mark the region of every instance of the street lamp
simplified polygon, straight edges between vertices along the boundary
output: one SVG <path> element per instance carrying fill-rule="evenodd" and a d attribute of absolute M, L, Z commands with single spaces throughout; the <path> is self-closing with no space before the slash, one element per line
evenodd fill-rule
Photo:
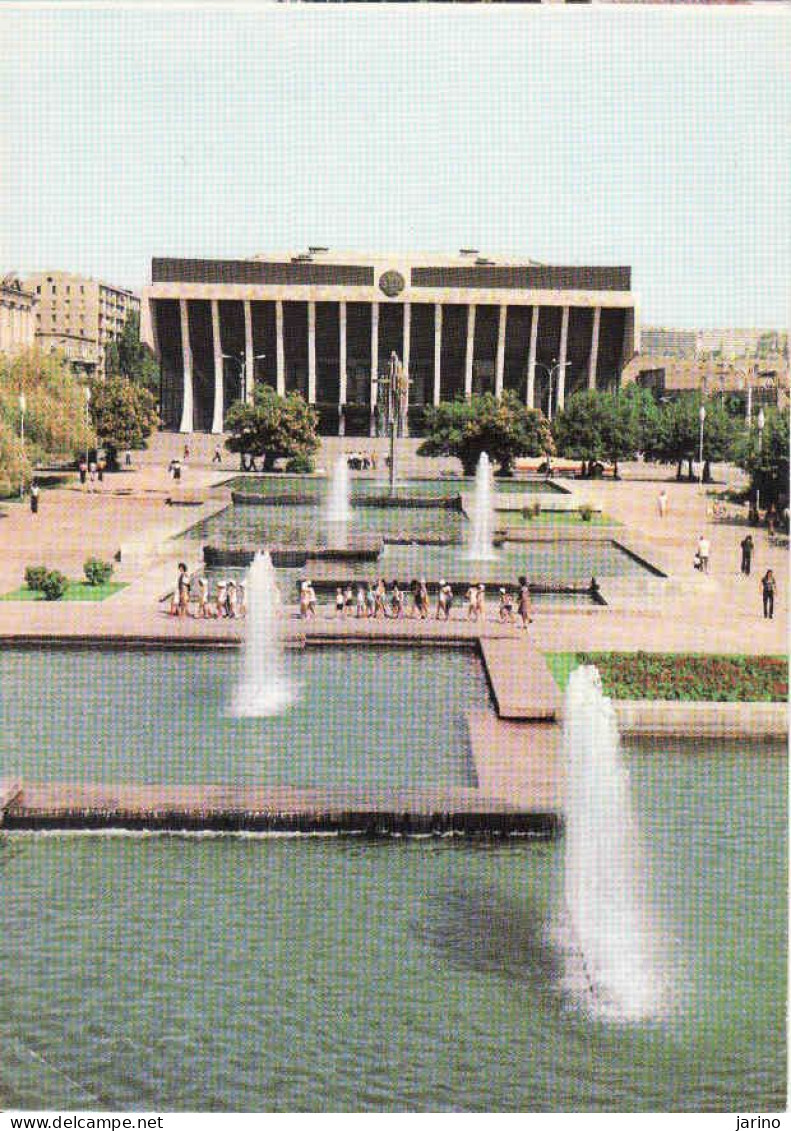
<path fill-rule="evenodd" d="M 223 359 L 235 361 L 240 365 L 240 372 L 241 398 L 243 402 L 247 403 L 247 384 L 246 357 L 244 354 L 240 355 L 224 353 L 220 355 Z M 252 355 L 253 365 L 253 386 L 255 382 L 254 364 L 256 360 L 264 359 L 266 356 L 265 352 Z"/>
<path fill-rule="evenodd" d="M 376 387 L 386 387 L 388 396 L 387 403 L 387 420 L 390 436 L 390 494 L 394 495 L 397 478 L 396 469 L 396 436 L 399 431 L 409 383 L 409 378 L 395 351 L 392 350 L 386 376 L 376 378 Z"/>
<path fill-rule="evenodd" d="M 20 411 L 20 439 L 23 457 L 24 455 L 24 445 L 25 441 L 24 434 L 24 424 L 26 408 L 26 399 L 25 394 L 21 392 L 18 400 Z M 20 498 L 22 498 L 24 493 L 24 474 L 22 473 L 20 477 Z"/>
<path fill-rule="evenodd" d="M 86 385 L 83 389 L 85 400 L 86 439 L 86 466 L 89 462 L 89 441 L 90 419 L 90 413 L 91 391 L 90 386 Z"/>
<path fill-rule="evenodd" d="M 571 362 L 558 362 L 554 357 L 551 367 L 543 363 L 535 362 L 535 367 L 543 370 L 547 374 L 548 382 L 548 393 L 547 416 L 548 420 L 552 421 L 552 396 L 553 382 L 559 375 L 561 371 L 571 366 Z"/>
<path fill-rule="evenodd" d="M 765 424 L 765 416 L 762 406 L 757 417 L 758 437 L 758 465 L 756 469 L 757 473 L 757 483 L 760 484 L 762 453 L 762 448 L 763 432 Z M 756 511 L 760 513 L 760 486 L 756 486 Z"/>
<path fill-rule="evenodd" d="M 705 405 L 701 404 L 699 411 L 700 432 L 699 433 L 699 460 L 700 464 L 699 479 L 699 486 L 702 493 L 703 479 L 703 442 L 704 426 L 706 415 Z"/>

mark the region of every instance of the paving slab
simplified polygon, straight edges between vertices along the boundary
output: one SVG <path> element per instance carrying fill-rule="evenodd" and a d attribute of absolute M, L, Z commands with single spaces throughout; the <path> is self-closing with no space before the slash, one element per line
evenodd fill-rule
<path fill-rule="evenodd" d="M 480 793 L 485 796 L 505 800 L 526 811 L 562 813 L 564 780 L 561 756 L 562 729 L 554 723 L 520 723 L 505 721 L 487 711 L 470 711 L 467 716 L 473 759 Z"/>
<path fill-rule="evenodd" d="M 519 639 L 481 638 L 480 647 L 485 669 L 500 718 L 525 721 L 553 721 L 559 716 L 561 702 L 557 686 L 541 653 L 534 648 L 523 629 Z"/>

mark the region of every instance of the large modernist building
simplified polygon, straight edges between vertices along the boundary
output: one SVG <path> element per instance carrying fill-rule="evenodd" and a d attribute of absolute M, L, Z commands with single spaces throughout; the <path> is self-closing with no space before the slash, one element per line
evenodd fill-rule
<path fill-rule="evenodd" d="M 252 399 L 255 383 L 267 383 L 281 393 L 298 390 L 319 410 L 322 432 L 373 434 L 379 425 L 389 359 L 394 351 L 404 364 L 410 380 L 408 421 L 419 431 L 423 406 L 484 391 L 514 390 L 525 403 L 550 415 L 574 389 L 613 387 L 639 344 L 637 309 L 628 266 L 558 266 L 488 259 L 472 249 L 453 257 L 337 255 L 316 247 L 304 254 L 232 260 L 154 258 L 151 285 L 142 292 L 141 335 L 156 352 L 162 367 L 162 414 L 167 428 L 221 433 L 228 404 L 239 398 Z"/>

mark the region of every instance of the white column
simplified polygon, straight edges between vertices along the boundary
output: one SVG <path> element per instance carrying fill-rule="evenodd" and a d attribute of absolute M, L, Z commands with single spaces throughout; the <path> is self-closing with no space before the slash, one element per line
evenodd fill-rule
<path fill-rule="evenodd" d="M 191 433 L 193 429 L 193 393 L 192 358 L 189 335 L 189 326 L 187 304 L 187 300 L 180 299 L 180 316 L 182 343 L 183 367 L 183 394 L 182 413 L 180 425 L 180 433 Z"/>
<path fill-rule="evenodd" d="M 254 399 L 255 375 L 254 349 L 253 342 L 251 304 L 249 300 L 244 302 L 245 350 L 245 365 L 244 369 L 246 385 L 245 391 L 247 404 L 252 404 Z"/>
<path fill-rule="evenodd" d="M 379 304 L 373 301 L 371 311 L 371 394 L 370 401 L 372 411 L 376 407 L 378 400 L 378 387 L 377 383 L 378 375 L 378 348 L 379 326 Z"/>
<path fill-rule="evenodd" d="M 476 309 L 475 304 L 469 304 L 468 309 L 466 346 L 464 388 L 466 400 L 470 398 L 472 394 L 472 384 L 474 351 L 475 319 Z"/>
<path fill-rule="evenodd" d="M 308 404 L 316 404 L 316 301 L 308 301 Z"/>
<path fill-rule="evenodd" d="M 535 408 L 535 376 L 537 345 L 537 341 L 540 307 L 536 305 L 532 309 L 532 313 L 529 348 L 526 399 L 526 405 L 530 408 Z"/>
<path fill-rule="evenodd" d="M 403 308 L 403 365 L 406 376 L 409 377 L 409 361 L 411 345 L 411 303 L 405 302 Z M 407 384 L 405 399 L 403 418 L 404 435 L 408 435 L 409 384 Z"/>
<path fill-rule="evenodd" d="M 347 307 L 345 301 L 340 301 L 339 307 L 339 403 L 345 406 L 347 398 Z"/>
<path fill-rule="evenodd" d="M 0 351 L 4 351 L 8 349 L 10 345 L 10 341 L 9 314 L 8 309 L 5 304 L 0 304 Z"/>
<path fill-rule="evenodd" d="M 214 401 L 212 427 L 212 434 L 222 433 L 223 429 L 224 410 L 223 399 L 224 401 L 223 363 L 220 328 L 219 305 L 217 300 L 211 300 L 214 362 Z"/>
<path fill-rule="evenodd" d="M 507 312 L 507 305 L 500 305 L 495 372 L 495 395 L 498 399 L 502 396 L 503 388 L 506 332 Z"/>
<path fill-rule="evenodd" d="M 591 346 L 589 357 L 588 370 L 588 387 L 593 391 L 596 387 L 596 377 L 598 357 L 600 326 L 601 307 L 596 307 L 594 310 Z"/>
<path fill-rule="evenodd" d="M 441 389 L 441 362 L 442 328 L 443 317 L 442 312 L 442 305 L 439 303 L 435 303 L 435 324 L 434 357 L 433 398 L 433 403 L 435 406 L 440 404 Z"/>
<path fill-rule="evenodd" d="M 560 346 L 560 353 L 558 361 L 559 365 L 557 380 L 557 391 L 556 406 L 559 411 L 564 408 L 565 398 L 565 387 L 567 352 L 569 319 L 570 308 L 566 306 L 562 308 L 562 316 Z"/>
<path fill-rule="evenodd" d="M 284 323 L 283 304 L 282 300 L 276 300 L 275 306 L 276 314 L 276 340 L 277 344 L 276 348 L 277 356 L 276 379 L 276 388 L 277 394 L 281 396 L 285 395 L 285 360 L 284 337 Z"/>

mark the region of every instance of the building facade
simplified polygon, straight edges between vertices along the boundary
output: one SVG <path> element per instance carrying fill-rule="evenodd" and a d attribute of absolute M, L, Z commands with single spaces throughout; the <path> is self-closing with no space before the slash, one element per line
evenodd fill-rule
<path fill-rule="evenodd" d="M 156 353 L 163 373 L 161 414 L 167 427 L 184 431 L 222 432 L 228 404 L 237 399 L 252 400 L 255 383 L 266 383 L 282 394 L 296 390 L 318 409 L 323 433 L 370 435 L 382 426 L 381 411 L 390 356 L 396 352 L 409 377 L 407 419 L 418 432 L 423 408 L 463 395 L 512 389 L 529 406 L 542 408 L 549 416 L 578 387 L 610 387 L 619 382 L 622 369 L 637 347 L 638 323 L 629 267 L 562 267 L 489 260 L 470 250 L 453 257 L 337 256 L 316 248 L 301 255 L 233 260 L 153 259 L 151 285 L 143 290 L 140 335 Z"/>
<path fill-rule="evenodd" d="M 59 271 L 47 271 L 30 276 L 26 281 L 27 288 L 35 293 L 37 300 L 35 340 L 44 350 L 58 349 L 64 353 L 74 370 L 87 376 L 103 378 L 105 371 L 105 349 L 108 343 L 119 336 L 129 313 L 140 309 L 140 299 L 130 291 L 82 276 Z"/>
<path fill-rule="evenodd" d="M 14 354 L 33 346 L 35 338 L 35 320 L 36 294 L 23 286 L 19 280 L 12 276 L 7 276 L 0 283 L 0 353 Z"/>

